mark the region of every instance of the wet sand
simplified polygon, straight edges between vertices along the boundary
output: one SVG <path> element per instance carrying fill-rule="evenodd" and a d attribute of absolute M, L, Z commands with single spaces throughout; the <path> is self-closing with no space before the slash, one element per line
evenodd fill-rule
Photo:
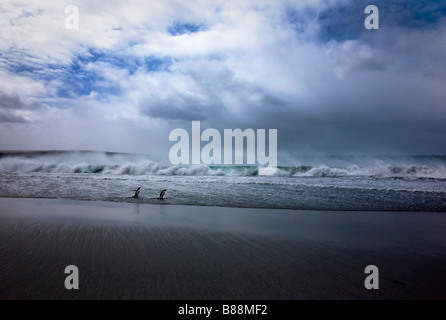
<path fill-rule="evenodd" d="M 375 212 L 335 212 L 154 205 L 56 200 L 0 198 L 0 299 L 302 299 L 446 299 L 446 213 Z M 80 273 L 80 290 L 66 290 L 64 269 L 67 265 L 77 265 Z M 364 285 L 366 265 L 377 265 L 380 273 L 379 290 L 366 290 Z"/>

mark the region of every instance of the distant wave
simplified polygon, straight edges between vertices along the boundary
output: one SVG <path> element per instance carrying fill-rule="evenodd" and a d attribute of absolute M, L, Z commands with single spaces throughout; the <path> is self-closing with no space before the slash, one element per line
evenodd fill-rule
<path fill-rule="evenodd" d="M 151 160 L 147 156 L 96 152 L 34 152 L 30 153 L 4 153 L 0 155 L 0 172 L 55 173 L 117 175 L 141 175 L 194 176 L 253 176 L 269 174 L 271 169 L 253 166 L 208 166 L 204 165 L 188 166 L 164 166 Z M 291 167 L 279 167 L 274 174 L 275 176 L 294 177 L 343 177 L 352 176 L 388 178 L 421 178 L 446 179 L 446 164 L 437 162 L 435 165 L 411 164 L 402 163 L 398 165 L 389 164 L 377 159 L 373 165 L 362 166 L 356 165 L 339 166 L 315 165 L 303 165 Z"/>
<path fill-rule="evenodd" d="M 416 165 L 398 166 L 380 164 L 372 167 L 360 167 L 355 165 L 342 168 L 331 168 L 326 166 L 310 167 L 311 168 L 306 167 L 301 170 L 297 168 L 296 173 L 292 174 L 295 176 L 308 177 L 334 177 L 357 176 L 380 177 L 404 177 L 425 178 L 446 179 L 446 166 L 432 167 Z"/>

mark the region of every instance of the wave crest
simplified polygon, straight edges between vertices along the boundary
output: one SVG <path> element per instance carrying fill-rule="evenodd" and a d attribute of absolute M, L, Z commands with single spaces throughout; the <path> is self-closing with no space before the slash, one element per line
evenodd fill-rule
<path fill-rule="evenodd" d="M 178 176 L 247 176 L 270 175 L 286 177 L 347 177 L 362 176 L 384 178 L 407 178 L 412 179 L 423 178 L 446 179 L 446 164 L 438 163 L 434 165 L 414 165 L 410 164 L 390 165 L 378 160 L 374 165 L 365 166 L 351 165 L 343 167 L 336 167 L 324 165 L 313 166 L 305 165 L 290 167 L 278 167 L 277 169 L 252 166 L 209 166 L 205 165 L 183 166 L 164 166 L 143 156 L 118 154 L 111 154 L 96 152 L 60 152 L 56 153 L 33 153 L 18 155 L 0 155 L 0 171 L 7 172 L 90 174 L 115 175 L 155 175 Z"/>

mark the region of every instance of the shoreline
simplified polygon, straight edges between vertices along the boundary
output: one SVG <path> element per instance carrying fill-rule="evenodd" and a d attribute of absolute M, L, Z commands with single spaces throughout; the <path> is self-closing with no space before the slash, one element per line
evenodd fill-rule
<path fill-rule="evenodd" d="M 446 243 L 444 235 L 446 228 L 446 214 L 418 212 L 329 212 L 276 209 L 250 209 L 215 207 L 203 207 L 61 200 L 0 198 L 0 299 L 241 299 L 287 299 L 446 299 Z M 64 268 L 68 265 L 77 265 L 80 273 L 80 290 L 70 292 L 64 288 Z M 364 287 L 366 265 L 377 265 L 380 272 L 380 289 L 368 291 Z"/>
<path fill-rule="evenodd" d="M 270 207 L 238 206 L 213 205 L 201 204 L 193 204 L 187 203 L 181 204 L 173 202 L 173 203 L 166 199 L 160 202 L 156 197 L 149 197 L 151 198 L 142 197 L 135 199 L 131 197 L 103 199 L 101 200 L 93 199 L 76 199 L 66 198 L 44 197 L 28 197 L 6 196 L 0 196 L 0 201 L 3 199 L 27 200 L 60 201 L 68 201 L 84 203 L 96 203 L 124 205 L 163 206 L 187 207 L 196 208 L 218 208 L 248 210 L 258 210 L 262 211 L 266 210 L 279 211 L 310 212 L 322 212 L 320 213 L 336 212 L 365 213 L 363 212 L 376 213 L 404 213 L 415 214 L 419 213 L 424 214 L 446 214 L 446 210 L 402 210 L 380 209 L 372 209 L 368 210 L 360 209 L 356 210 L 348 209 L 338 209 L 334 208 L 332 209 L 314 208 L 310 209 L 304 208 L 274 207 Z M 157 200 L 157 202 L 140 202 L 143 201 L 147 201 L 149 200 Z M 129 201 L 121 201 L 124 199 Z"/>

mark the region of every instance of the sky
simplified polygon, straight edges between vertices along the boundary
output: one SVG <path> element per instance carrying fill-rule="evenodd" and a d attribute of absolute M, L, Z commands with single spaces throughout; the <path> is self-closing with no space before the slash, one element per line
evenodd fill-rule
<path fill-rule="evenodd" d="M 300 155 L 409 155 L 446 155 L 446 1 L 360 0 L 301 0 L 230 1 L 71 0 L 67 1 L 1 0 L 0 8 L 0 150 L 91 150 L 150 154 L 156 161 L 167 162 L 170 148 L 169 133 L 176 128 L 190 129 L 192 120 L 201 121 L 201 129 L 278 129 L 279 164 L 291 162 Z M 379 29 L 367 30 L 364 25 L 366 5 L 379 7 Z M 67 29 L 65 7 L 75 5 L 79 12 L 79 29 Z"/>

